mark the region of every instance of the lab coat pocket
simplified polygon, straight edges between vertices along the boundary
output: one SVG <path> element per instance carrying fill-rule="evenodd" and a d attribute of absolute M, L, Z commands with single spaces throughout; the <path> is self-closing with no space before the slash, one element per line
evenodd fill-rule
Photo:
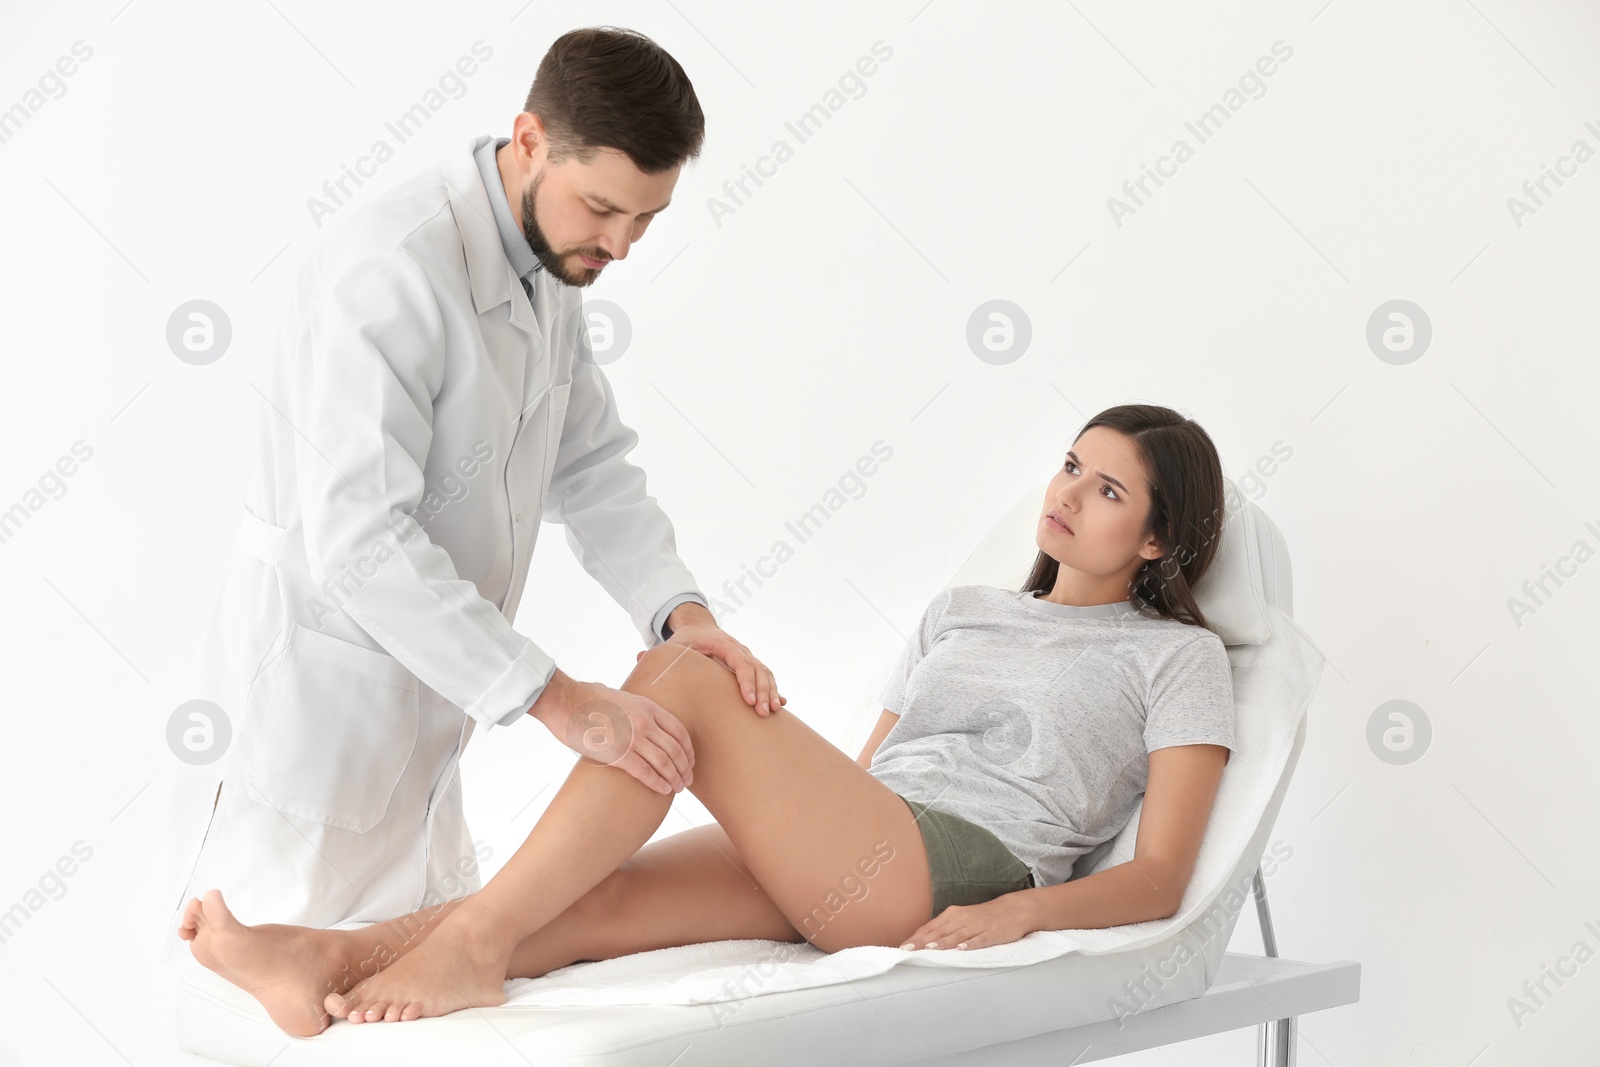
<path fill-rule="evenodd" d="M 544 499 L 546 491 L 550 488 L 570 397 L 571 381 L 550 386 L 546 412 L 544 454 L 540 488 L 540 500 Z"/>
<path fill-rule="evenodd" d="M 419 730 L 419 683 L 413 674 L 392 657 L 292 622 L 288 644 L 276 670 L 275 683 L 264 688 L 269 701 L 245 776 L 251 794 L 283 812 L 363 834 L 383 819 L 400 778 L 412 758 Z"/>

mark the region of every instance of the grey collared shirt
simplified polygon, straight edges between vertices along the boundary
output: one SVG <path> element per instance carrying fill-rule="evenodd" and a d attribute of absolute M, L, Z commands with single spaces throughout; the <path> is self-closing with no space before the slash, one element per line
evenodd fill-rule
<path fill-rule="evenodd" d="M 516 272 L 537 317 L 539 312 L 532 275 L 543 269 L 522 231 L 516 224 L 511 212 L 509 198 L 500 175 L 496 154 L 499 148 L 509 143 L 509 138 L 491 138 L 478 148 L 474 155 L 491 207 L 502 244 L 509 263 Z M 671 598 L 653 617 L 652 628 L 664 641 L 667 637 L 665 623 L 672 610 L 681 603 L 692 601 L 708 607 L 705 600 L 697 594 L 685 593 Z"/>
<path fill-rule="evenodd" d="M 499 148 L 509 142 L 509 137 L 488 140 L 476 151 L 474 156 L 489 199 L 499 235 L 508 260 L 518 275 L 531 301 L 533 300 L 533 273 L 543 269 L 522 231 L 517 226 L 511 212 L 508 196 L 499 172 L 496 155 Z"/>

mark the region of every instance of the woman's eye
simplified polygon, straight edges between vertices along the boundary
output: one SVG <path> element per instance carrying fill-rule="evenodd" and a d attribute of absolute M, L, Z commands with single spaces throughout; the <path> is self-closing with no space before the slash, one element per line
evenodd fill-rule
<path fill-rule="evenodd" d="M 1120 499 L 1115 490 L 1109 485 L 1102 485 L 1100 489 L 1111 492 L 1111 496 L 1107 499 Z M 1076 463 L 1069 458 L 1064 464 L 1064 469 L 1072 470 L 1077 467 Z"/>

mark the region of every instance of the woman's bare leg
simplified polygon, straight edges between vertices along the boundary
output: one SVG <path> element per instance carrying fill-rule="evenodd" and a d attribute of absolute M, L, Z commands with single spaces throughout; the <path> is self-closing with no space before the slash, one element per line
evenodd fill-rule
<path fill-rule="evenodd" d="M 729 939 L 803 940 L 780 909 L 763 892 L 721 826 L 710 823 L 649 844 L 552 921 L 522 941 L 513 952 L 506 977 L 536 977 L 575 962 L 606 959 L 659 948 Z M 237 922 L 216 890 L 190 902 L 179 934 L 192 942 L 195 958 L 256 997 L 280 1029 L 302 1038 L 318 1034 L 332 1021 L 323 998 L 376 973 L 417 946 L 464 898 L 457 898 L 387 922 L 350 930 L 323 930 L 279 924 L 248 926 Z"/>
<path fill-rule="evenodd" d="M 507 978 L 537 977 L 575 962 L 607 959 L 655 949 L 730 939 L 759 939 L 799 942 L 804 939 L 756 881 L 724 830 L 714 823 L 651 842 L 556 919 L 522 941 L 513 952 Z"/>
<path fill-rule="evenodd" d="M 757 882 L 793 926 L 824 951 L 865 944 L 896 945 L 929 918 L 931 892 L 921 835 L 908 807 L 890 790 L 785 708 L 765 717 L 755 715 L 744 702 L 731 671 L 688 648 L 664 644 L 647 652 L 622 688 L 651 697 L 676 715 L 690 733 L 696 760 L 692 790 L 725 830 Z M 463 900 L 418 946 L 377 976 L 327 1000 L 328 1011 L 355 1020 L 410 1019 L 503 1002 L 503 985 L 515 948 L 623 864 L 657 829 L 671 801 L 620 770 L 581 758 L 523 845 L 483 890 Z"/>

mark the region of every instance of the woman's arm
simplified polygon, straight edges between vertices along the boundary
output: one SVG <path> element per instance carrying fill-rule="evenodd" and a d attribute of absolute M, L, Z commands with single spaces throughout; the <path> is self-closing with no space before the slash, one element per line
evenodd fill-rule
<path fill-rule="evenodd" d="M 1148 780 L 1133 859 L 1082 878 L 1057 885 L 1013 891 L 976 905 L 948 907 L 917 930 L 901 948 L 980 948 L 1014 941 L 1036 930 L 1101 928 L 1169 917 L 1177 912 L 1193 869 L 1229 749 L 1222 745 L 1192 744 L 1163 747 L 1150 753 Z"/>
<path fill-rule="evenodd" d="M 860 755 L 856 759 L 857 764 L 864 768 L 870 768 L 872 757 L 900 716 L 884 708 L 879 720 Z"/>
<path fill-rule="evenodd" d="M 1056 885 L 1024 890 L 1015 895 L 1026 904 L 1030 929 L 1044 930 L 1100 928 L 1169 917 L 1177 912 L 1194 868 L 1204 832 L 1229 751 L 1225 746 L 1210 744 L 1169 746 L 1150 752 L 1147 784 L 1133 859 L 1084 877 Z"/>

